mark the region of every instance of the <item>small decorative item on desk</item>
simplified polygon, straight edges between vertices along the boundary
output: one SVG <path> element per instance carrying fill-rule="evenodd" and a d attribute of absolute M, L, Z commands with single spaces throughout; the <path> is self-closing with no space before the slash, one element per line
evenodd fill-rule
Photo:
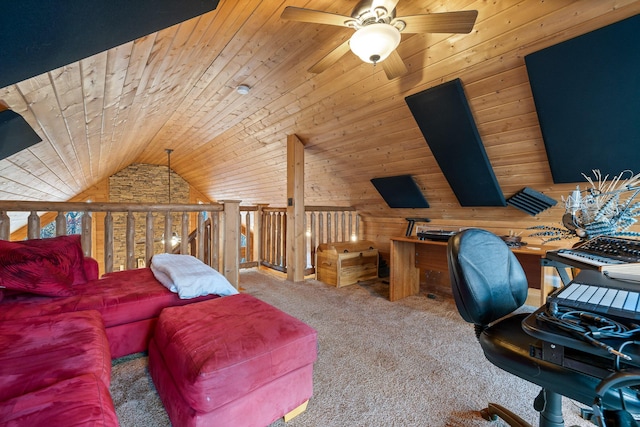
<path fill-rule="evenodd" d="M 533 237 L 541 237 L 546 238 L 543 243 L 564 239 L 580 238 L 580 240 L 585 241 L 600 235 L 615 236 L 640 236 L 640 232 L 628 230 L 637 222 L 636 216 L 640 215 L 640 202 L 634 201 L 640 192 L 640 174 L 635 175 L 630 171 L 624 171 L 607 182 L 608 175 L 602 177 L 600 170 L 592 170 L 594 178 L 583 175 L 591 187 L 581 192 L 579 185 L 565 200 L 565 212 L 562 218 L 562 224 L 564 228 L 543 225 L 528 228 L 535 230 L 542 230 L 529 235 Z M 628 174 L 629 178 L 623 179 Z"/>
<path fill-rule="evenodd" d="M 509 235 L 507 235 L 501 236 L 501 238 L 507 245 L 508 246 L 514 248 L 519 248 L 527 244 L 527 243 L 522 241 L 522 236 L 521 238 L 520 233 L 516 234 L 514 234 L 512 230 Z"/>

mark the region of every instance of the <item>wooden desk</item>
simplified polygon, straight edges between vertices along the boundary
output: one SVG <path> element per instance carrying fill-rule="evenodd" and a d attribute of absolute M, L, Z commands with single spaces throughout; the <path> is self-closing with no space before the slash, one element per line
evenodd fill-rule
<path fill-rule="evenodd" d="M 405 297 L 418 294 L 420 285 L 420 269 L 436 271 L 446 273 L 448 278 L 448 265 L 446 252 L 447 242 L 424 240 L 420 240 L 414 237 L 395 237 L 391 239 L 390 258 L 390 289 L 389 293 L 390 301 L 396 301 Z M 541 263 L 541 259 L 545 257 L 547 250 L 553 250 L 558 248 L 543 248 L 539 246 L 533 245 L 512 249 L 522 266 L 528 279 L 530 289 L 540 289 L 540 305 L 544 304 L 546 296 L 551 290 L 552 286 L 545 284 L 544 275 L 544 268 Z"/>

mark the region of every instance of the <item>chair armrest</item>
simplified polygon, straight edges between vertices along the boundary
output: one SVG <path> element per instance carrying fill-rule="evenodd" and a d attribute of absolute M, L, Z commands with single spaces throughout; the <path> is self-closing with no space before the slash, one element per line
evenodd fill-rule
<path fill-rule="evenodd" d="M 83 263 L 83 267 L 85 275 L 87 281 L 91 280 L 98 279 L 99 275 L 99 266 L 97 261 L 91 257 L 85 257 Z"/>

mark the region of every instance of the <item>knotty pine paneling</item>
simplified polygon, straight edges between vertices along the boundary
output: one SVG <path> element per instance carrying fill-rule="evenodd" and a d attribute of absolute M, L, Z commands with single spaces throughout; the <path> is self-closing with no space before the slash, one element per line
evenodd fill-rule
<path fill-rule="evenodd" d="M 477 9 L 480 14 L 471 34 L 405 34 L 398 50 L 410 72 L 397 80 L 387 81 L 382 68 L 363 63 L 350 53 L 320 75 L 308 74 L 307 69 L 350 35 L 350 29 L 280 20 L 284 6 L 298 6 L 348 15 L 358 0 L 290 0 L 279 2 L 248 1 L 222 2 L 215 11 L 0 90 L 0 99 L 26 118 L 44 142 L 0 162 L 0 199 L 73 200 L 132 163 L 166 164 L 165 148 L 173 148 L 172 167 L 201 195 L 210 200 L 237 199 L 246 204 L 267 203 L 271 206 L 286 205 L 286 135 L 295 134 L 305 143 L 305 203 L 309 205 L 346 205 L 356 207 L 364 219 L 365 238 L 378 242 L 383 252 L 390 236 L 403 235 L 407 216 L 427 216 L 440 227 L 483 226 L 504 235 L 510 231 L 527 233 L 526 228 L 536 224 L 558 224 L 563 210 L 561 200 L 576 184 L 556 185 L 552 182 L 524 62 L 524 55 L 640 13 L 639 0 L 511 0 L 496 2 L 474 0 L 398 2 L 397 15 Z M 484 146 L 506 198 L 527 185 L 559 201 L 558 206 L 532 217 L 514 208 L 460 208 L 404 101 L 404 97 L 460 77 Z M 413 174 L 432 207 L 420 211 L 389 209 L 371 185 L 371 177 Z M 234 89 L 243 82 L 253 88 L 247 96 L 239 96 Z"/>

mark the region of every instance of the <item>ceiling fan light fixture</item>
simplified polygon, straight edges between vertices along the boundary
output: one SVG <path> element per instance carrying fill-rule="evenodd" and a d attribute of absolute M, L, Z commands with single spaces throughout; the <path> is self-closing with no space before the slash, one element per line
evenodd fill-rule
<path fill-rule="evenodd" d="M 362 61 L 375 64 L 384 60 L 396 49 L 400 42 L 401 38 L 399 30 L 395 27 L 389 24 L 383 23 L 378 23 L 365 26 L 355 32 L 352 36 L 349 43 L 351 51 L 358 56 Z"/>

